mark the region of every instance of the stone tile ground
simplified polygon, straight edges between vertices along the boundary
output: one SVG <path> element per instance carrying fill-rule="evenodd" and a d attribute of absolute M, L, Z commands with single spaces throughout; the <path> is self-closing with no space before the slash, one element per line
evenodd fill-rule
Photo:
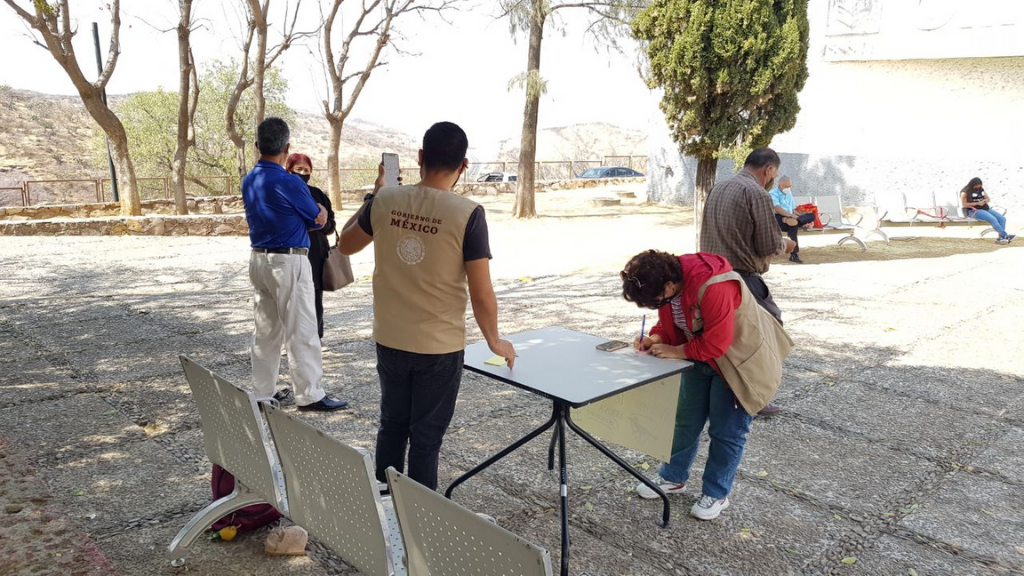
<path fill-rule="evenodd" d="M 729 510 L 715 523 L 699 523 L 685 514 L 701 484 L 699 458 L 690 494 L 674 497 L 672 526 L 656 528 L 659 506 L 631 495 L 634 480 L 576 438 L 569 445 L 573 571 L 601 575 L 722 574 L 1024 574 L 1024 336 L 1023 251 L 1013 246 L 994 252 L 929 259 L 774 267 L 768 277 L 797 344 L 779 398 L 786 411 L 774 420 L 755 422 Z M 97 558 L 81 551 L 97 549 L 110 562 L 95 560 L 94 573 L 179 574 L 165 562 L 164 548 L 176 531 L 208 500 L 209 474 L 199 422 L 176 358 L 184 353 L 236 382 L 247 382 L 251 310 L 244 239 L 238 238 L 4 238 L 0 248 L 0 419 L 0 468 L 16 459 L 31 470 L 50 521 L 60 523 L 61 537 L 46 552 L 65 558 Z M 694 236 L 685 213 L 660 207 L 627 206 L 619 213 L 567 203 L 559 209 L 581 217 L 517 223 L 508 221 L 507 199 L 487 200 L 495 253 L 494 270 L 504 332 L 514 332 L 555 324 L 618 338 L 636 330 L 640 314 L 617 297 L 616 272 L 628 256 L 648 246 L 685 252 Z M 360 282 L 327 298 L 326 379 L 328 390 L 354 403 L 346 413 L 298 416 L 346 443 L 372 449 L 379 397 L 370 331 L 370 256 L 354 260 Z M 548 548 L 558 558 L 556 479 L 546 468 L 546 436 L 456 490 L 455 499 Z M 441 459 L 442 485 L 548 417 L 549 405 L 530 395 L 468 373 Z M 355 574 L 338 559 L 321 550 L 304 559 L 268 559 L 262 555 L 262 532 L 229 544 L 201 543 L 186 564 L 190 574 Z M 0 509 L 0 559 L 5 558 L 11 526 L 31 526 L 34 509 Z M 805 241 L 804 258 L 813 263 L 815 247 L 835 240 L 816 236 Z M 619 450 L 633 465 L 658 464 L 640 454 Z M 72 572 L 54 561 L 38 574 Z M 541 198 L 542 213 L 567 198 Z"/>

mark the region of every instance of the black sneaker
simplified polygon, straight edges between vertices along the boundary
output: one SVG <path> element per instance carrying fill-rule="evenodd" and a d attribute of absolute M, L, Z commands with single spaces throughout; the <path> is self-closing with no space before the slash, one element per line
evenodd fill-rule
<path fill-rule="evenodd" d="M 282 388 L 273 395 L 273 399 L 275 400 L 282 406 L 294 404 L 294 396 L 290 388 Z"/>
<path fill-rule="evenodd" d="M 1008 243 L 1013 241 L 1016 237 L 1016 235 L 1011 234 L 1007 234 L 1005 238 L 1006 239 Z"/>
<path fill-rule="evenodd" d="M 805 262 L 799 257 L 797 253 L 792 253 L 789 258 L 790 261 L 795 263 L 802 264 Z"/>

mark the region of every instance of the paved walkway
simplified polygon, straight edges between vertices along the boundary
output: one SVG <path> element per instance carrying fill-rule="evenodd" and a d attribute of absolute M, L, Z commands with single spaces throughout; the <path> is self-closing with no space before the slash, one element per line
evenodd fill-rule
<path fill-rule="evenodd" d="M 574 569 L 600 575 L 725 574 L 1024 574 L 1024 336 L 1024 251 L 1013 246 L 995 252 L 933 259 L 774 267 L 768 278 L 797 344 L 778 400 L 786 412 L 754 426 L 728 512 L 711 524 L 686 517 L 692 495 L 676 496 L 671 528 L 655 527 L 660 508 L 630 494 L 635 482 L 575 437 L 569 445 Z M 4 238 L 0 243 L 0 432 L 0 462 L 29 462 L 50 495 L 29 498 L 85 543 L 75 556 L 104 574 L 95 546 L 120 574 L 172 574 L 163 549 L 188 517 L 209 500 L 209 464 L 203 453 L 198 417 L 175 357 L 184 353 L 239 383 L 247 382 L 251 307 L 244 238 L 59 238 Z M 618 217 L 596 212 L 519 224 L 508 222 L 495 202 L 492 212 L 502 329 L 510 333 L 555 323 L 616 338 L 635 332 L 640 314 L 618 298 L 616 274 L 625 256 L 650 246 L 681 250 L 693 239 L 677 210 L 631 206 Z M 349 444 L 372 448 L 379 397 L 370 332 L 370 284 L 365 278 L 341 293 L 328 295 L 326 378 L 328 390 L 353 402 L 345 413 L 298 416 Z M 502 525 L 551 549 L 558 565 L 557 479 L 545 470 L 546 442 L 535 442 L 459 489 L 458 502 L 495 516 Z M 453 424 L 442 452 L 442 484 L 547 418 L 549 405 L 529 395 L 467 373 Z M 309 558 L 267 559 L 259 533 L 228 544 L 201 543 L 187 561 L 191 574 L 355 574 L 341 560 L 315 545 Z M 3 509 L 4 489 L 0 491 L 0 558 L 13 541 L 2 537 L 26 510 Z M 656 464 L 639 453 L 620 452 L 638 466 Z M 357 274 L 369 275 L 369 259 L 357 259 Z M 39 574 L 62 571 L 54 562 Z"/>

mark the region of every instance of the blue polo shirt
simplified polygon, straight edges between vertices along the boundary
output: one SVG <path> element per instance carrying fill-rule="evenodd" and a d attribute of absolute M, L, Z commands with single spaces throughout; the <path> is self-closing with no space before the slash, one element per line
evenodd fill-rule
<path fill-rule="evenodd" d="M 790 213 L 795 212 L 795 200 L 791 192 L 789 193 L 783 192 L 777 185 L 769 192 L 774 205 L 781 207 Z"/>
<path fill-rule="evenodd" d="M 320 211 L 313 199 L 306 184 L 296 176 L 287 172 L 281 165 L 261 159 L 242 181 L 242 194 L 252 248 L 279 248 L 310 247 L 308 228 L 319 227 L 313 222 Z"/>

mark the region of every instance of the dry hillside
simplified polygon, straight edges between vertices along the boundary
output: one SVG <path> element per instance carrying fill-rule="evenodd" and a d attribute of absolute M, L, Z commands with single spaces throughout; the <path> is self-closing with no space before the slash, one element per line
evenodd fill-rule
<path fill-rule="evenodd" d="M 51 95 L 15 89 L 0 85 L 0 126 L 4 127 L 0 141 L 0 187 L 21 185 L 22 180 L 91 178 L 106 177 L 105 167 L 96 165 L 90 143 L 98 129 L 76 96 Z M 600 123 L 544 129 L 540 131 L 538 141 L 538 160 L 601 160 L 607 156 L 646 155 L 646 133 Z M 403 158 L 414 158 L 419 145 L 418 138 L 398 131 L 358 120 L 348 120 L 344 130 L 341 154 L 343 168 L 365 168 L 375 165 L 382 151 L 395 151 Z M 329 140 L 329 127 L 319 114 L 296 111 L 293 123 L 293 150 L 309 154 L 318 168 L 325 167 Z M 483 143 L 479 149 L 493 151 L 474 161 L 518 161 L 518 135 L 495 143 Z M 162 177 L 166 174 L 140 174 L 139 177 Z M 125 96 L 110 96 L 114 102 Z"/>
<path fill-rule="evenodd" d="M 538 132 L 537 155 L 538 160 L 550 161 L 565 160 L 600 160 L 608 156 L 645 156 L 647 152 L 647 133 L 640 131 L 623 128 L 605 123 L 589 123 L 562 127 L 542 129 Z M 518 160 L 520 139 L 516 137 L 499 142 L 499 160 Z"/>
<path fill-rule="evenodd" d="M 103 167 L 95 166 L 89 142 L 97 128 L 77 97 L 42 94 L 0 86 L 0 123 L 5 137 L 0 138 L 0 186 L 16 185 L 24 179 L 91 178 L 106 176 Z M 360 167 L 378 157 L 382 150 L 393 150 L 406 157 L 414 156 L 418 145 L 415 139 L 403 133 L 357 120 L 351 120 L 346 123 L 341 154 L 344 167 Z M 328 124 L 320 115 L 297 111 L 293 126 L 293 149 L 309 154 L 320 167 L 325 167 L 329 138 Z M 153 174 L 139 174 L 140 177 L 165 176 Z M 123 96 L 111 96 L 115 102 Z"/>

